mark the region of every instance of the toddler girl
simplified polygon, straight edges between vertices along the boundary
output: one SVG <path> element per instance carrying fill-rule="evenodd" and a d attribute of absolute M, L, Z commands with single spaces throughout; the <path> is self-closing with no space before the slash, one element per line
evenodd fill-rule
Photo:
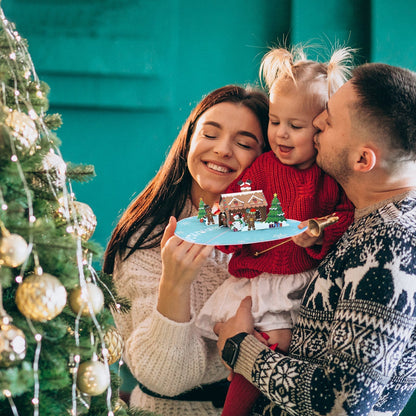
<path fill-rule="evenodd" d="M 327 64 L 308 60 L 302 48 L 298 47 L 290 51 L 282 48 L 271 49 L 263 58 L 260 73 L 269 91 L 269 115 L 268 138 L 272 150 L 259 156 L 254 162 L 229 188 L 227 192 L 240 192 L 238 182 L 251 180 L 251 190 L 263 190 L 269 206 L 276 193 L 286 218 L 302 221 L 313 218 L 334 214 L 339 217 L 339 221 L 327 228 L 320 237 L 314 237 L 308 230 L 285 243 L 271 242 L 219 248 L 233 253 L 228 267 L 231 275 L 213 294 L 200 312 L 196 322 L 203 335 L 215 339 L 213 324 L 226 320 L 233 315 L 244 297 L 251 296 L 256 329 L 264 333 L 269 345 L 276 345 L 279 350 L 287 353 L 291 338 L 291 329 L 296 321 L 301 298 L 319 262 L 344 232 L 353 219 L 353 207 L 336 181 L 322 171 L 315 163 L 316 150 L 314 146 L 314 118 L 325 109 L 328 99 L 347 79 L 352 50 L 345 48 L 335 50 Z M 227 416 L 241 416 L 247 414 L 259 394 L 258 390 L 241 376 L 234 374 L 222 415 Z"/>

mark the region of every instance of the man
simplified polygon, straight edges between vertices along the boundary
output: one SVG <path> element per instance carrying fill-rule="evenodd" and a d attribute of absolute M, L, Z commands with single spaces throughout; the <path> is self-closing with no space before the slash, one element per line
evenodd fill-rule
<path fill-rule="evenodd" d="M 218 347 L 224 360 L 234 371 L 243 375 L 267 396 L 258 401 L 252 411 L 253 415 L 380 415 L 391 416 L 399 415 L 416 386 L 416 73 L 383 64 L 367 64 L 356 68 L 351 79 L 331 97 L 326 110 L 314 120 L 318 132 L 315 137 L 318 164 L 339 182 L 356 208 L 355 220 L 334 248 L 321 263 L 304 297 L 297 324 L 294 329 L 290 350 L 287 356 L 271 350 L 256 339 L 252 323 L 250 297 L 243 301 L 235 316 L 225 323 L 217 324 L 214 330 L 219 334 Z"/>

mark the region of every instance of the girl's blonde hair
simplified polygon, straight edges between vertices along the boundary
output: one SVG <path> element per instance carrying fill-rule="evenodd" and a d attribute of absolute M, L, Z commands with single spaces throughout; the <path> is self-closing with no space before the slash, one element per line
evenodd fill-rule
<path fill-rule="evenodd" d="M 300 86 L 305 87 L 305 92 L 314 95 L 318 94 L 322 105 L 325 106 L 330 96 L 349 79 L 352 69 L 352 57 L 354 52 L 353 48 L 345 47 L 334 50 L 330 59 L 327 63 L 322 63 L 308 59 L 303 46 L 297 46 L 290 49 L 280 48 L 273 48 L 263 56 L 260 68 L 260 79 L 266 86 L 269 91 L 276 82 L 292 80 L 296 87 Z"/>

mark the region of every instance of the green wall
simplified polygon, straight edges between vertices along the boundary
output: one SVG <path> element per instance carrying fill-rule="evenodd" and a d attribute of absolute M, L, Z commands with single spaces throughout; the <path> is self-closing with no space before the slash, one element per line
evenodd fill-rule
<path fill-rule="evenodd" d="M 64 123 L 58 133 L 63 143 L 61 148 L 65 161 L 95 165 L 97 176 L 91 183 L 73 186 L 78 200 L 88 203 L 93 209 L 99 222 L 93 238 L 105 246 L 117 218 L 132 199 L 154 175 L 191 108 L 209 91 L 228 83 L 256 83 L 260 59 L 268 47 L 285 38 L 292 43 L 324 43 L 329 47 L 337 42 L 359 48 L 358 62 L 380 61 L 416 70 L 416 3 L 412 0 L 350 0 L 213 0 L 207 1 L 182 0 L 1 0 L 7 18 L 17 24 L 17 30 L 29 41 L 29 49 L 39 76 L 51 86 L 51 111 L 62 113 Z M 416 406 L 412 401 L 402 415 L 415 415 Z"/>

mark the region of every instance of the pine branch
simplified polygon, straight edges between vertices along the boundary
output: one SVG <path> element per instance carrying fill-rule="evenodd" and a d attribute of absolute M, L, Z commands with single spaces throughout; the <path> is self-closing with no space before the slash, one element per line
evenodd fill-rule
<path fill-rule="evenodd" d="M 93 165 L 83 165 L 81 164 L 75 165 L 68 161 L 67 166 L 67 177 L 78 182 L 83 183 L 87 182 L 96 176 L 95 170 Z"/>

